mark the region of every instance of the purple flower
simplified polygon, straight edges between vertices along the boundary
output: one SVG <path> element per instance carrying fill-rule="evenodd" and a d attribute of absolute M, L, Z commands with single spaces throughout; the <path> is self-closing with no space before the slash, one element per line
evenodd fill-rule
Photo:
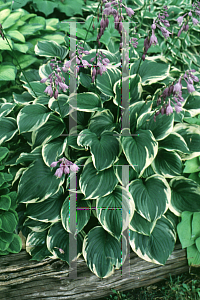
<path fill-rule="evenodd" d="M 70 164 L 70 168 L 72 172 L 77 172 L 79 169 L 79 167 L 75 164 L 71 165 Z"/>
<path fill-rule="evenodd" d="M 48 78 L 43 78 L 43 79 L 39 81 L 42 83 L 46 82 Z"/>
<path fill-rule="evenodd" d="M 173 109 L 171 105 L 170 106 L 170 101 L 169 99 L 169 104 L 167 106 L 166 111 L 166 115 L 170 115 L 168 114 L 173 113 Z"/>
<path fill-rule="evenodd" d="M 57 160 L 57 162 L 53 162 L 50 166 L 51 167 L 56 167 L 58 162 Z"/>
<path fill-rule="evenodd" d="M 196 82 L 199 82 L 199 78 L 198 77 L 193 75 L 194 74 L 190 74 L 191 78 Z"/>
<path fill-rule="evenodd" d="M 64 166 L 63 169 L 63 170 L 65 174 L 69 174 L 70 170 L 68 166 Z"/>
<path fill-rule="evenodd" d="M 84 67 L 88 66 L 92 66 L 85 60 L 82 60 L 82 63 Z"/>
<path fill-rule="evenodd" d="M 170 27 L 169 21 L 167 20 L 163 20 L 161 21 L 166 27 Z"/>
<path fill-rule="evenodd" d="M 62 70 L 65 72 L 67 72 L 69 69 L 71 65 L 71 61 L 67 61 L 64 65 L 64 67 L 62 67 Z"/>
<path fill-rule="evenodd" d="M 177 23 L 178 21 L 179 26 L 181 26 L 183 22 L 183 16 L 181 16 L 177 18 Z"/>
<path fill-rule="evenodd" d="M 178 92 L 178 93 L 182 90 L 181 77 L 180 77 L 178 82 L 179 83 L 175 84 L 173 91 L 174 89 L 174 92 Z"/>
<path fill-rule="evenodd" d="M 53 95 L 53 91 L 51 85 L 49 87 L 48 85 L 44 91 L 44 93 L 47 93 L 51 98 Z"/>
<path fill-rule="evenodd" d="M 165 38 L 169 37 L 169 34 L 172 34 L 166 29 L 167 28 L 161 27 L 161 31 L 163 35 Z"/>
<path fill-rule="evenodd" d="M 63 168 L 58 168 L 55 173 L 54 175 L 59 178 L 61 178 L 63 174 Z"/>
<path fill-rule="evenodd" d="M 60 179 L 63 174 L 64 171 L 64 174 L 69 174 L 70 170 L 73 172 L 77 172 L 79 169 L 79 167 L 75 164 L 63 157 L 64 158 L 59 159 L 59 161 L 55 162 L 54 162 L 49 166 L 51 167 L 55 167 L 60 160 L 61 162 L 60 167 L 57 169 L 54 175 Z"/>
<path fill-rule="evenodd" d="M 175 109 L 178 114 L 181 110 L 182 112 L 182 107 L 177 105 L 176 107 L 175 105 Z"/>
<path fill-rule="evenodd" d="M 152 30 L 152 35 L 150 39 L 150 43 L 152 46 L 152 44 L 156 45 L 158 43 L 157 38 L 154 33 L 154 30 Z"/>
<path fill-rule="evenodd" d="M 57 99 L 58 97 L 58 92 L 57 87 L 54 94 L 54 98 Z"/>
<path fill-rule="evenodd" d="M 63 82 L 59 82 L 59 84 L 60 88 L 64 91 L 62 92 L 66 92 L 66 89 L 70 88 L 65 84 Z"/>
<path fill-rule="evenodd" d="M 134 11 L 130 8 L 126 7 L 125 10 L 126 8 L 126 12 L 130 18 L 133 14 L 134 16 Z"/>
<path fill-rule="evenodd" d="M 199 22 L 196 18 L 192 18 L 193 25 L 197 25 Z"/>
<path fill-rule="evenodd" d="M 188 81 L 187 83 L 187 88 L 189 93 L 191 93 L 195 91 L 195 89 L 192 83 L 191 85 Z"/>

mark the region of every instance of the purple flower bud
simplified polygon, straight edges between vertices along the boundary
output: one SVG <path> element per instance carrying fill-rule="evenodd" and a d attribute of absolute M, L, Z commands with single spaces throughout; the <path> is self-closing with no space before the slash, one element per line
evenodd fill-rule
<path fill-rule="evenodd" d="M 183 28 L 183 27 L 179 30 L 177 37 L 178 36 L 179 38 L 182 32 Z"/>
<path fill-rule="evenodd" d="M 63 170 L 65 174 L 69 174 L 70 170 L 68 166 L 64 166 L 66 167 L 63 167 Z"/>
<path fill-rule="evenodd" d="M 102 61 L 103 64 L 106 65 L 110 62 L 108 58 L 104 58 Z"/>
<path fill-rule="evenodd" d="M 126 12 L 128 15 L 130 17 L 135 14 L 134 13 L 134 12 L 131 8 L 125 7 L 126 11 Z"/>
<path fill-rule="evenodd" d="M 178 83 L 176 84 L 175 85 L 173 90 L 174 92 L 178 92 L 179 93 L 182 89 L 181 78 L 180 76 Z"/>
<path fill-rule="evenodd" d="M 59 178 L 61 178 L 61 177 L 63 174 L 63 169 L 62 168 L 58 168 L 55 173 L 54 175 Z"/>
<path fill-rule="evenodd" d="M 161 114 L 163 115 L 165 112 L 165 108 L 163 106 L 161 109 Z"/>
<path fill-rule="evenodd" d="M 193 85 L 188 82 L 187 83 L 187 88 L 189 93 L 191 93 L 195 91 L 195 89 Z"/>
<path fill-rule="evenodd" d="M 158 43 L 157 38 L 154 33 L 154 30 L 152 30 L 152 35 L 150 39 L 150 44 L 153 45 L 153 44 L 156 45 Z"/>
<path fill-rule="evenodd" d="M 170 104 L 170 99 L 169 102 L 166 108 L 166 115 L 168 115 L 172 113 L 173 113 L 173 109 Z"/>
<path fill-rule="evenodd" d="M 45 93 L 47 93 L 51 98 L 53 95 L 53 91 L 51 85 L 49 86 L 47 86 L 44 92 Z"/>
<path fill-rule="evenodd" d="M 96 72 L 96 68 L 94 68 L 92 72 L 92 76 L 94 76 L 95 78 Z"/>
<path fill-rule="evenodd" d="M 109 8 L 105 8 L 103 11 L 103 15 L 107 15 L 106 16 L 110 15 L 111 11 L 112 11 L 111 8 L 112 7 L 107 7 Z"/>
<path fill-rule="evenodd" d="M 56 90 L 54 94 L 54 98 L 57 99 L 58 97 L 58 91 L 56 87 Z"/>
<path fill-rule="evenodd" d="M 156 24 L 154 22 L 151 26 L 151 27 L 154 31 L 156 28 Z"/>
<path fill-rule="evenodd" d="M 164 37 L 167 38 L 169 37 L 169 34 L 171 34 L 166 28 L 162 27 L 161 26 L 161 31 Z"/>
<path fill-rule="evenodd" d="M 62 70 L 65 72 L 67 72 L 71 65 L 71 61 L 66 61 L 68 62 L 64 63 L 64 67 L 62 67 Z"/>
<path fill-rule="evenodd" d="M 90 54 L 89 51 L 86 50 L 82 52 L 87 55 L 88 54 Z"/>
<path fill-rule="evenodd" d="M 190 75 L 193 80 L 193 81 L 198 82 L 199 82 L 199 78 L 198 77 L 193 75 L 192 73 L 191 75 Z"/>
<path fill-rule="evenodd" d="M 177 113 L 181 113 L 179 112 L 182 111 L 182 107 L 180 106 L 175 106 L 175 109 Z"/>
<path fill-rule="evenodd" d="M 62 92 L 66 92 L 66 89 L 70 88 L 65 84 L 63 82 L 59 82 L 59 84 L 60 88 L 64 91 Z"/>
<path fill-rule="evenodd" d="M 157 111 L 155 114 L 155 116 L 159 115 L 160 113 L 160 111 Z"/>
<path fill-rule="evenodd" d="M 170 96 L 174 90 L 174 85 L 173 84 L 169 87 L 168 96 Z"/>
<path fill-rule="evenodd" d="M 105 6 L 105 8 L 107 8 L 111 6 L 111 3 L 106 3 Z"/>
<path fill-rule="evenodd" d="M 177 23 L 178 21 L 179 26 L 181 26 L 183 21 L 183 17 L 181 16 L 177 18 Z"/>
<path fill-rule="evenodd" d="M 166 27 L 170 27 L 169 21 L 167 20 L 163 20 L 161 21 Z"/>
<path fill-rule="evenodd" d="M 164 99 L 165 98 L 168 96 L 169 88 L 168 87 L 163 91 L 162 95 Z"/>
<path fill-rule="evenodd" d="M 79 169 L 79 167 L 75 164 L 71 165 L 70 164 L 70 168 L 72 172 L 77 172 Z"/>
<path fill-rule="evenodd" d="M 43 78 L 43 79 L 39 81 L 42 83 L 46 82 L 47 78 Z"/>
<path fill-rule="evenodd" d="M 191 10 L 188 14 L 188 16 L 192 17 L 190 16 L 192 16 Z"/>
<path fill-rule="evenodd" d="M 82 60 L 82 63 L 84 67 L 88 66 L 92 66 L 85 60 Z"/>
<path fill-rule="evenodd" d="M 190 78 L 188 78 L 188 80 L 189 84 L 193 84 L 193 80 Z"/>
<path fill-rule="evenodd" d="M 184 30 L 186 33 L 188 31 L 189 27 L 188 23 L 187 25 L 186 23 Z"/>
<path fill-rule="evenodd" d="M 94 56 L 93 59 L 92 57 L 90 61 L 93 62 L 95 58 Z"/>
<path fill-rule="evenodd" d="M 108 17 L 107 19 L 106 17 L 105 24 L 105 28 L 108 27 L 109 23 Z"/>
<path fill-rule="evenodd" d="M 80 64 L 80 60 L 76 57 L 76 63 L 79 64 Z"/>
<path fill-rule="evenodd" d="M 56 167 L 58 162 L 57 160 L 57 162 L 53 162 L 50 166 L 51 167 Z"/>
<path fill-rule="evenodd" d="M 104 19 L 102 18 L 100 22 L 101 29 L 104 29 L 105 28 Z"/>
<path fill-rule="evenodd" d="M 196 18 L 192 18 L 193 25 L 197 25 L 199 22 Z"/>
<path fill-rule="evenodd" d="M 119 32 L 122 32 L 123 26 L 122 22 L 120 22 L 119 25 Z"/>

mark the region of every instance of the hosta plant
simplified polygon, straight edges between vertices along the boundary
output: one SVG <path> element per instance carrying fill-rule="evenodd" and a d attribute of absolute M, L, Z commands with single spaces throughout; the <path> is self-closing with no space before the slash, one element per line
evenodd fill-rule
<path fill-rule="evenodd" d="M 5 146 L 9 144 L 12 150 L 6 162 L 10 172 L 15 177 L 12 183 L 17 189 L 17 197 L 19 220 L 18 227 L 26 238 L 26 250 L 32 255 L 32 259 L 41 260 L 46 257 L 59 258 L 70 264 L 69 253 L 69 242 L 71 233 L 77 241 L 77 258 L 82 254 L 90 270 L 101 278 L 106 278 L 123 265 L 129 245 L 142 258 L 150 262 L 164 265 L 172 252 L 176 241 L 176 226 L 183 211 L 200 212 L 200 194 L 198 182 L 183 176 L 183 157 L 200 156 L 200 126 L 196 124 L 186 124 L 185 118 L 195 117 L 199 112 L 194 107 L 200 107 L 199 91 L 195 90 L 193 84 L 199 82 L 199 73 L 195 71 L 195 64 L 191 63 L 191 69 L 184 66 L 174 68 L 162 53 L 147 57 L 147 50 L 156 43 L 155 30 L 158 25 L 155 21 L 152 25 L 152 37 L 144 40 L 144 51 L 134 52 L 135 56 L 129 66 L 129 106 L 125 108 L 121 102 L 121 89 L 120 52 L 123 47 L 122 39 L 118 39 L 110 45 L 104 44 L 107 50 L 100 48 L 101 52 L 97 53 L 98 49 L 93 49 L 87 39 L 81 40 L 76 54 L 70 54 L 70 61 L 67 57 L 69 53 L 69 38 L 67 36 L 68 47 L 64 47 L 53 41 L 39 41 L 35 47 L 35 55 L 47 58 L 47 63 L 42 64 L 36 73 L 31 69 L 21 74 L 20 78 L 26 91 L 21 94 L 13 93 L 13 110 L 9 109 L 7 98 L 1 98 L 2 116 L 0 120 L 0 145 Z M 102 17 L 100 34 L 97 39 L 99 44 L 105 28 L 122 37 L 122 24 L 119 20 L 119 15 L 112 10 L 109 1 L 103 1 L 106 18 Z M 76 200 L 77 213 L 75 230 L 71 231 L 70 208 L 74 204 Z M 73 74 L 77 74 L 77 94 L 69 92 L 69 86 Z M 69 131 L 69 118 L 74 108 L 77 113 L 76 123 Z M 122 204 L 129 213 L 128 227 L 122 216 Z M 120 109 L 124 120 L 130 120 L 130 127 L 122 127 Z M 124 176 L 122 166 L 129 165 L 129 176 Z M 166 39 L 170 32 L 162 26 L 161 32 Z M 126 12 L 130 18 L 133 14 L 133 10 L 126 7 Z M 124 233 L 127 227 L 130 231 L 130 242 Z M 74 56 L 78 65 L 73 69 L 71 65 Z M 94 61 L 96 53 L 96 64 L 91 70 L 87 69 Z M 77 187 L 71 188 L 73 180 L 77 178 Z M 126 245 L 121 258 L 121 242 Z M 135 42 L 133 48 L 138 48 Z"/>
<path fill-rule="evenodd" d="M 6 255 L 10 253 L 17 253 L 21 251 L 22 243 L 20 237 L 16 233 L 16 228 L 19 220 L 18 215 L 16 211 L 17 205 L 17 193 L 14 191 L 10 192 L 10 186 L 9 182 L 13 180 L 13 175 L 3 171 L 5 168 L 3 161 L 6 157 L 9 151 L 9 149 L 5 147 L 0 147 L 0 255 Z"/>

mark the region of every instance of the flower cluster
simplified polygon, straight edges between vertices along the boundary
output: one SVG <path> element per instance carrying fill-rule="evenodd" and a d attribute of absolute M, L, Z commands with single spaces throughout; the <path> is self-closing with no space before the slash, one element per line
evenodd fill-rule
<path fill-rule="evenodd" d="M 191 17 L 192 17 L 193 26 L 194 25 L 196 25 L 200 22 L 195 18 L 193 18 L 192 15 L 191 11 L 188 13 L 184 14 L 184 15 L 177 18 L 177 23 L 178 21 L 179 26 L 181 26 L 183 22 L 183 18 L 187 15 Z M 189 28 L 188 21 L 187 22 L 187 23 L 182 26 L 178 33 L 178 38 L 181 34 L 183 30 L 184 31 L 187 32 Z"/>
<path fill-rule="evenodd" d="M 77 48 L 77 50 L 73 53 L 72 53 L 71 57 L 72 59 L 64 63 L 64 67 L 61 69 L 65 72 L 67 72 L 69 69 L 71 65 L 71 63 L 75 57 L 76 53 L 77 55 L 76 59 L 76 63 L 79 65 L 79 66 L 78 67 L 77 65 L 74 71 L 74 73 L 75 73 L 77 69 L 77 73 L 79 72 L 79 68 L 80 65 L 81 67 L 80 61 L 82 64 L 82 65 L 84 68 L 88 66 L 90 67 L 93 66 L 89 64 L 86 60 L 82 59 L 83 55 L 81 54 L 89 54 L 89 51 L 85 50 L 84 49 L 81 45 L 82 45 L 82 42 L 80 42 L 80 46 L 78 43 Z M 75 52 L 79 52 L 77 53 Z"/>
<path fill-rule="evenodd" d="M 199 81 L 198 77 L 193 75 L 191 72 L 196 72 L 196 70 L 192 69 L 193 70 L 186 71 L 182 79 L 181 75 L 177 83 L 174 87 L 174 81 L 173 84 L 165 89 L 162 94 L 158 99 L 157 102 L 157 106 L 160 105 L 162 96 L 164 105 L 159 109 L 154 116 L 154 121 L 156 120 L 156 116 L 160 114 L 161 112 L 162 116 L 164 114 L 168 115 L 172 113 L 173 113 L 173 109 L 171 105 L 170 98 L 168 103 L 166 104 L 165 102 L 166 98 L 170 96 L 173 92 L 173 99 L 176 103 L 176 104 L 172 102 L 175 107 L 176 112 L 178 113 L 183 110 L 182 109 L 182 103 L 180 103 L 185 101 L 183 97 L 182 96 L 182 87 L 181 80 L 183 79 L 186 81 L 187 85 L 187 89 L 189 93 L 191 93 L 195 91 L 195 89 L 193 85 L 193 81 L 198 82 L 200 82 Z"/>
<path fill-rule="evenodd" d="M 57 169 L 54 175 L 58 178 L 62 178 L 61 177 L 63 174 L 64 171 L 64 174 L 69 174 L 70 170 L 73 172 L 77 172 L 79 169 L 79 167 L 75 164 L 63 157 L 64 158 L 59 159 L 59 161 L 55 162 L 54 162 L 49 166 L 52 167 L 56 167 L 58 162 L 61 161 L 60 167 Z"/>
<path fill-rule="evenodd" d="M 121 37 L 120 42 L 120 48 L 118 49 L 122 49 L 122 31 L 123 27 L 122 20 L 124 20 L 124 18 L 122 15 L 122 6 L 125 7 L 127 15 L 131 18 L 133 14 L 134 16 L 134 11 L 130 8 L 126 7 L 123 3 L 122 5 L 122 0 L 119 0 L 120 4 L 121 12 L 119 15 L 119 6 L 117 11 L 116 9 L 115 9 L 110 5 L 117 6 L 119 5 L 117 1 L 112 1 L 102 0 L 103 4 L 105 4 L 105 8 L 104 8 L 100 25 L 100 33 L 97 38 L 99 45 L 100 45 L 99 39 L 103 34 L 106 27 L 107 27 L 109 23 L 108 16 L 110 15 L 114 15 L 115 29 L 117 29 Z M 135 38 L 132 40 L 130 40 L 130 44 L 133 41 L 138 40 Z M 137 46 L 134 42 L 134 47 L 136 46 L 137 48 Z M 106 14 L 107 18 L 105 20 L 105 16 Z M 102 11 L 102 5 L 101 7 L 101 13 Z"/>
<path fill-rule="evenodd" d="M 104 66 L 107 66 L 109 62 L 110 62 L 108 58 L 106 58 L 105 59 L 106 55 L 103 54 L 101 50 L 100 53 L 98 53 L 96 54 L 97 58 L 97 68 L 98 66 L 97 71 L 95 67 L 94 68 L 92 72 L 92 83 L 94 82 L 96 74 L 98 74 L 102 75 L 103 73 L 103 72 L 107 71 L 106 67 Z M 94 56 L 90 61 L 93 62 L 95 58 Z M 101 56 L 101 54 L 104 58 L 104 59 L 103 60 Z M 101 61 L 101 59 L 102 60 L 102 64 Z"/>
<path fill-rule="evenodd" d="M 166 19 L 164 18 L 169 16 L 167 12 L 165 11 L 164 10 L 164 14 L 161 15 L 159 12 L 158 16 L 158 20 L 154 20 L 154 21 L 151 27 L 152 29 L 152 33 L 151 37 L 147 36 L 145 40 L 144 41 L 144 52 L 142 56 L 143 62 L 145 59 L 145 57 L 149 48 L 150 48 L 152 44 L 156 45 L 158 43 L 157 38 L 155 35 L 155 32 L 156 26 L 160 29 L 162 33 L 165 38 L 168 38 L 171 33 L 164 27 L 162 27 L 158 24 L 156 25 L 159 21 L 167 27 L 170 27 L 169 21 L 165 20 Z M 168 9 L 167 6 L 164 6 L 163 9 L 166 10 Z"/>
<path fill-rule="evenodd" d="M 52 58 L 51 61 L 55 61 L 55 63 L 50 63 L 50 65 L 53 70 L 53 72 L 46 78 L 44 78 L 39 82 L 43 83 L 50 79 L 50 85 L 48 86 L 47 87 L 44 92 L 48 94 L 51 98 L 54 94 L 54 98 L 57 99 L 58 97 L 58 92 L 59 94 L 58 88 L 59 90 L 62 89 L 64 93 L 65 91 L 66 93 L 66 89 L 68 89 L 68 87 L 65 83 L 65 79 L 62 75 L 60 67 L 58 65 L 57 61 L 56 56 L 53 60 Z M 61 61 L 58 61 L 59 62 L 61 63 Z"/>
<path fill-rule="evenodd" d="M 51 65 L 53 72 L 46 78 L 44 78 L 39 82 L 43 83 L 50 79 L 50 85 L 46 88 L 44 92 L 48 94 L 50 97 L 54 96 L 55 100 L 56 98 L 57 100 L 59 91 L 58 90 L 62 89 L 64 93 L 69 87 L 63 82 L 65 82 L 65 78 L 63 77 L 61 73 L 61 69 L 62 69 L 63 72 L 68 72 L 71 66 L 72 61 L 75 57 L 76 52 L 74 52 L 71 56 L 71 60 L 67 61 L 62 65 L 64 66 L 60 69 L 56 60 L 56 57 L 50 61 L 55 61 L 55 63 L 50 63 L 50 67 Z M 107 70 L 105 66 L 107 66 L 110 61 L 106 57 L 101 50 L 99 54 L 98 52 L 95 57 L 91 58 L 92 63 L 97 55 L 97 70 L 94 68 L 92 72 L 92 83 L 93 83 L 96 75 L 98 74 L 102 75 Z M 79 63 L 82 63 L 83 67 L 92 67 L 92 65 L 82 58 L 84 56 L 81 54 L 89 54 L 89 51 L 85 50 L 82 46 L 78 45 L 77 44 L 78 49 L 77 51 L 78 53 L 76 59 L 76 63 L 79 65 L 75 68 L 74 72 L 79 72 L 79 67 L 82 65 Z M 104 57 L 102 60 L 101 54 Z M 61 60 L 57 62 L 61 63 Z M 82 44 L 82 42 L 79 43 Z"/>
<path fill-rule="evenodd" d="M 200 16 L 200 2 L 198 1 L 197 0 L 197 4 L 192 4 L 192 7 L 195 7 L 196 10 L 195 11 L 196 15 Z"/>

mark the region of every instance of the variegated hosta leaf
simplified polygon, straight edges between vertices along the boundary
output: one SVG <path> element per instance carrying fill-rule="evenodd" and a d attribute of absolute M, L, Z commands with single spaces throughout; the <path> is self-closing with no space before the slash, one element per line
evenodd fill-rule
<path fill-rule="evenodd" d="M 144 171 L 152 162 L 156 156 L 158 151 L 158 143 L 155 139 L 151 131 L 149 130 L 139 130 L 134 133 L 139 135 L 137 136 L 127 136 L 131 133 L 126 128 L 122 130 L 121 139 L 122 148 L 128 162 L 133 168 L 135 170 L 138 172 L 138 176 L 141 177 Z"/>
<path fill-rule="evenodd" d="M 182 166 L 182 162 L 180 156 L 174 151 L 168 151 L 164 149 L 159 149 L 158 153 L 154 161 L 153 161 L 151 165 L 155 173 L 157 173 L 165 177 L 166 178 L 172 178 L 178 175 L 181 175 L 183 167 Z"/>
<path fill-rule="evenodd" d="M 186 178 L 182 176 L 177 176 L 170 181 L 169 186 L 170 184 L 172 194 L 171 195 L 171 202 L 169 208 L 176 216 L 181 216 L 181 213 L 184 211 L 196 212 L 200 212 L 200 185 L 191 179 Z"/>
<path fill-rule="evenodd" d="M 106 278 L 110 276 L 114 273 L 114 268 L 119 269 L 124 262 L 127 254 L 127 241 L 123 233 L 120 241 L 119 241 L 111 235 L 105 230 L 101 226 L 97 226 L 92 228 L 84 238 L 82 250 L 82 253 L 88 267 L 94 274 L 100 278 Z M 122 241 L 122 246 L 125 245 L 122 250 L 122 264 L 121 261 L 121 243 Z"/>
<path fill-rule="evenodd" d="M 98 137 L 94 132 L 92 132 L 88 129 L 84 129 L 84 130 L 80 132 L 80 134 L 77 139 L 77 144 L 80 146 L 90 147 L 90 151 L 92 155 L 93 164 L 97 170 L 98 171 L 102 171 L 111 167 L 120 155 L 122 151 L 122 149 L 118 135 L 117 137 L 113 135 L 118 133 L 114 131 L 110 132 L 106 130 L 102 132 L 99 138 Z"/>
<path fill-rule="evenodd" d="M 150 222 L 152 222 L 157 219 L 161 217 L 167 210 L 169 206 L 171 195 L 171 191 L 168 183 L 164 177 L 159 175 L 155 174 L 144 180 L 140 179 L 136 179 L 129 184 L 129 190 L 133 198 L 135 204 L 135 208 L 138 213 L 143 217 Z"/>
<path fill-rule="evenodd" d="M 130 193 L 125 188 L 118 185 L 113 191 L 112 193 L 104 197 L 101 197 L 96 200 L 97 217 L 99 221 L 105 230 L 118 239 L 119 239 L 121 234 L 127 227 L 126 221 L 128 217 L 128 225 L 132 217 L 133 217 L 135 206 L 133 199 Z M 126 216 L 126 218 L 123 217 Z"/>
<path fill-rule="evenodd" d="M 68 196 L 65 200 L 62 206 L 61 211 L 61 218 L 62 224 L 65 230 L 74 234 L 76 233 L 76 234 L 80 232 L 88 222 L 90 218 L 91 212 L 91 210 L 87 209 L 83 210 L 77 209 L 76 212 L 77 212 L 76 223 L 77 223 L 76 232 L 71 232 L 70 227 L 70 222 L 74 221 L 70 219 L 70 199 L 69 201 L 70 196 Z M 82 207 L 87 208 L 85 207 L 90 208 L 91 206 L 91 202 L 89 201 L 81 201 L 83 197 L 83 195 L 81 194 L 77 194 L 77 200 L 76 207 L 80 208 Z"/>
<path fill-rule="evenodd" d="M 84 166 L 82 173 L 80 177 L 79 184 L 81 191 L 85 196 L 85 199 L 96 199 L 96 198 L 105 196 L 111 193 L 114 189 L 118 183 L 118 180 L 114 172 L 114 170 L 112 166 L 111 168 L 101 171 L 97 172 L 93 165 L 91 156 L 89 157 Z"/>
<path fill-rule="evenodd" d="M 169 221 L 164 215 L 156 221 L 156 225 L 154 226 L 153 230 L 149 236 L 141 234 L 135 231 L 130 230 L 130 243 L 131 247 L 136 254 L 141 258 L 149 262 L 160 264 L 164 265 L 171 254 L 174 248 L 176 239 L 176 232 L 174 227 L 171 221 Z"/>

